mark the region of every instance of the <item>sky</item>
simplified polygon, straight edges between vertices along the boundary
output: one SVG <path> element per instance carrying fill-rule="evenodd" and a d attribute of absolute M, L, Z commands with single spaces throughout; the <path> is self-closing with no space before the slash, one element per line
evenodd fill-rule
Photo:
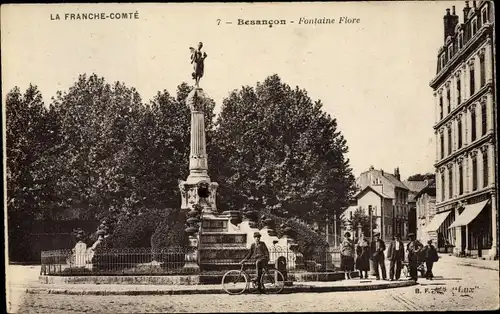
<path fill-rule="evenodd" d="M 403 179 L 415 173 L 432 172 L 436 151 L 433 128 L 435 121 L 434 101 L 429 83 L 435 75 L 437 50 L 443 45 L 443 14 L 455 4 L 461 23 L 463 2 L 433 1 L 408 2 L 282 3 L 256 4 L 249 3 L 219 4 L 162 4 L 14 5 L 2 6 L 1 16 L 2 76 L 2 104 L 7 92 L 17 85 L 23 91 L 32 83 L 40 89 L 47 104 L 58 90 L 66 90 L 75 83 L 79 75 L 96 73 L 108 82 L 120 81 L 137 89 L 145 102 L 149 101 L 157 92 L 165 89 L 174 94 L 178 85 L 185 81 L 192 84 L 189 48 L 202 41 L 206 52 L 205 73 L 200 85 L 217 103 L 216 111 L 220 111 L 222 100 L 233 90 L 262 81 L 269 75 L 278 74 L 285 83 L 305 89 L 313 100 L 322 100 L 323 110 L 335 117 L 349 147 L 348 158 L 356 176 L 371 166 L 391 172 L 398 166 Z M 139 19 L 72 20 L 64 14 L 79 13 L 137 13 Z M 286 25 L 263 26 L 259 25 L 238 25 L 238 20 L 287 20 Z M 300 19 L 336 19 L 334 24 L 298 24 Z M 341 17 L 359 19 L 359 23 L 338 23 Z"/>

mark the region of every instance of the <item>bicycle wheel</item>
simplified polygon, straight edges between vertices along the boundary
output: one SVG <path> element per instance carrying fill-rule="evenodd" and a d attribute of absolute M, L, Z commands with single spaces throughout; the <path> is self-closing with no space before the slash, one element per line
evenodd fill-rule
<path fill-rule="evenodd" d="M 247 277 L 243 271 L 237 270 L 230 270 L 223 275 L 222 281 L 222 285 L 225 292 L 232 295 L 242 294 L 248 287 L 248 281 Z"/>
<path fill-rule="evenodd" d="M 284 286 L 284 278 L 283 274 L 279 271 L 275 269 L 271 269 L 267 271 L 266 271 L 262 274 L 261 281 L 262 286 L 264 289 L 266 293 L 270 293 L 277 294 L 281 292 L 283 290 Z"/>

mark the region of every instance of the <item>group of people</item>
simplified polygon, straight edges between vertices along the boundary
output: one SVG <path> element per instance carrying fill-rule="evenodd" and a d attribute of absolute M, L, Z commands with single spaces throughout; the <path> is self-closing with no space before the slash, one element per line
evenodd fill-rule
<path fill-rule="evenodd" d="M 351 240 L 351 234 L 347 231 L 341 244 L 341 268 L 345 273 L 346 279 L 351 279 L 351 272 L 357 269 L 361 278 L 367 279 L 371 262 L 376 280 L 387 280 L 387 273 L 385 263 L 386 246 L 378 233 L 374 235 L 374 240 L 370 243 L 363 233 L 361 233 L 358 241 Z M 390 262 L 389 277 L 389 281 L 399 280 L 405 259 L 407 259 L 409 268 L 409 273 L 411 280 L 417 281 L 419 263 L 425 262 L 426 266 L 425 276 L 427 280 L 434 277 L 432 272 L 433 264 L 439 259 L 436 248 L 432 244 L 430 239 L 425 247 L 418 241 L 413 233 L 409 233 L 408 237 L 410 241 L 405 247 L 400 235 L 396 234 L 387 249 L 387 258 Z"/>

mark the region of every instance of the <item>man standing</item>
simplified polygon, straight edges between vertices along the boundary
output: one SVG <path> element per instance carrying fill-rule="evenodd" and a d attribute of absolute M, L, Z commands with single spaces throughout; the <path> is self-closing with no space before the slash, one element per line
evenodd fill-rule
<path fill-rule="evenodd" d="M 385 244 L 380 238 L 380 234 L 378 233 L 374 235 L 374 240 L 371 245 L 371 252 L 373 252 L 371 259 L 372 259 L 373 264 L 375 272 L 376 279 L 380 281 L 380 275 L 379 270 L 379 266 L 382 272 L 382 276 L 383 280 L 387 280 L 385 262 L 385 258 L 384 253 L 386 246 L 385 248 Z"/>
<path fill-rule="evenodd" d="M 402 263 L 404 259 L 404 252 L 405 252 L 403 243 L 401 241 L 400 235 L 396 233 L 394 241 L 391 242 L 388 249 L 388 258 L 390 261 L 390 281 L 394 281 L 394 275 L 396 280 L 399 280 L 400 278 Z"/>
<path fill-rule="evenodd" d="M 410 241 L 407 246 L 408 256 L 409 265 L 410 269 L 410 273 L 411 279 L 417 282 L 418 278 L 417 268 L 418 266 L 418 256 L 420 252 L 423 248 L 423 246 L 419 241 L 415 239 L 415 234 L 411 233 L 408 236 L 410 240 Z"/>
<path fill-rule="evenodd" d="M 432 240 L 427 241 L 427 245 L 424 249 L 425 254 L 424 255 L 425 260 L 426 264 L 426 276 L 425 274 L 426 279 L 431 280 L 434 278 L 432 270 L 434 262 L 437 262 L 439 258 L 436 248 L 432 245 Z"/>
<path fill-rule="evenodd" d="M 242 264 L 251 257 L 255 259 L 257 275 L 257 281 L 259 292 L 263 292 L 263 288 L 261 284 L 262 270 L 263 266 L 268 264 L 269 258 L 269 252 L 267 247 L 265 243 L 260 241 L 261 236 L 259 232 L 254 232 L 254 238 L 255 242 L 251 246 L 249 252 L 241 262 Z"/>

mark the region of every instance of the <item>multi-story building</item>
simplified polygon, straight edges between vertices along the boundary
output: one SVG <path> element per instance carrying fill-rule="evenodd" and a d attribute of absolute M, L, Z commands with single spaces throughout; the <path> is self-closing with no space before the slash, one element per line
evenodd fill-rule
<path fill-rule="evenodd" d="M 496 127 L 495 49 L 494 4 L 489 1 L 473 1 L 472 7 L 467 0 L 463 12 L 463 22 L 459 23 L 459 17 L 455 12 L 455 7 L 446 10 L 444 17 L 444 45 L 438 50 L 437 74 L 429 84 L 434 91 L 436 114 L 436 121 L 434 127 L 436 139 L 436 217 L 441 222 L 436 230 L 455 246 L 454 251 L 457 255 L 473 255 L 491 257 L 498 256 L 498 227 L 496 185 L 496 164 L 497 152 Z"/>
<path fill-rule="evenodd" d="M 379 233 L 384 240 L 390 240 L 392 236 L 390 227 L 392 223 L 392 198 L 387 195 L 383 192 L 383 185 L 377 184 L 378 185 L 368 186 L 356 194 L 352 203 L 342 215 L 342 220 L 347 222 L 343 228 L 343 232 L 350 231 L 358 236 L 358 226 L 353 226 L 348 223 L 353 219 L 353 214 L 359 209 L 363 211 L 365 215 L 372 217 L 373 221 L 372 230 L 374 232 L 365 236 L 371 237 L 374 234 Z"/>
<path fill-rule="evenodd" d="M 408 215 L 409 211 L 408 202 L 408 196 L 409 190 L 401 181 L 399 170 L 399 168 L 396 168 L 393 175 L 382 170 L 376 170 L 372 165 L 368 171 L 364 172 L 356 179 L 356 183 L 359 189 L 362 191 L 366 189 L 366 187 L 371 187 L 376 191 L 385 195 L 390 200 L 391 208 L 387 208 L 387 201 L 384 201 L 380 204 L 384 204 L 384 208 L 381 208 L 381 212 L 385 213 L 385 217 L 382 221 L 381 234 L 383 238 L 391 239 L 393 235 L 399 233 L 402 237 L 406 238 L 408 231 Z"/>

